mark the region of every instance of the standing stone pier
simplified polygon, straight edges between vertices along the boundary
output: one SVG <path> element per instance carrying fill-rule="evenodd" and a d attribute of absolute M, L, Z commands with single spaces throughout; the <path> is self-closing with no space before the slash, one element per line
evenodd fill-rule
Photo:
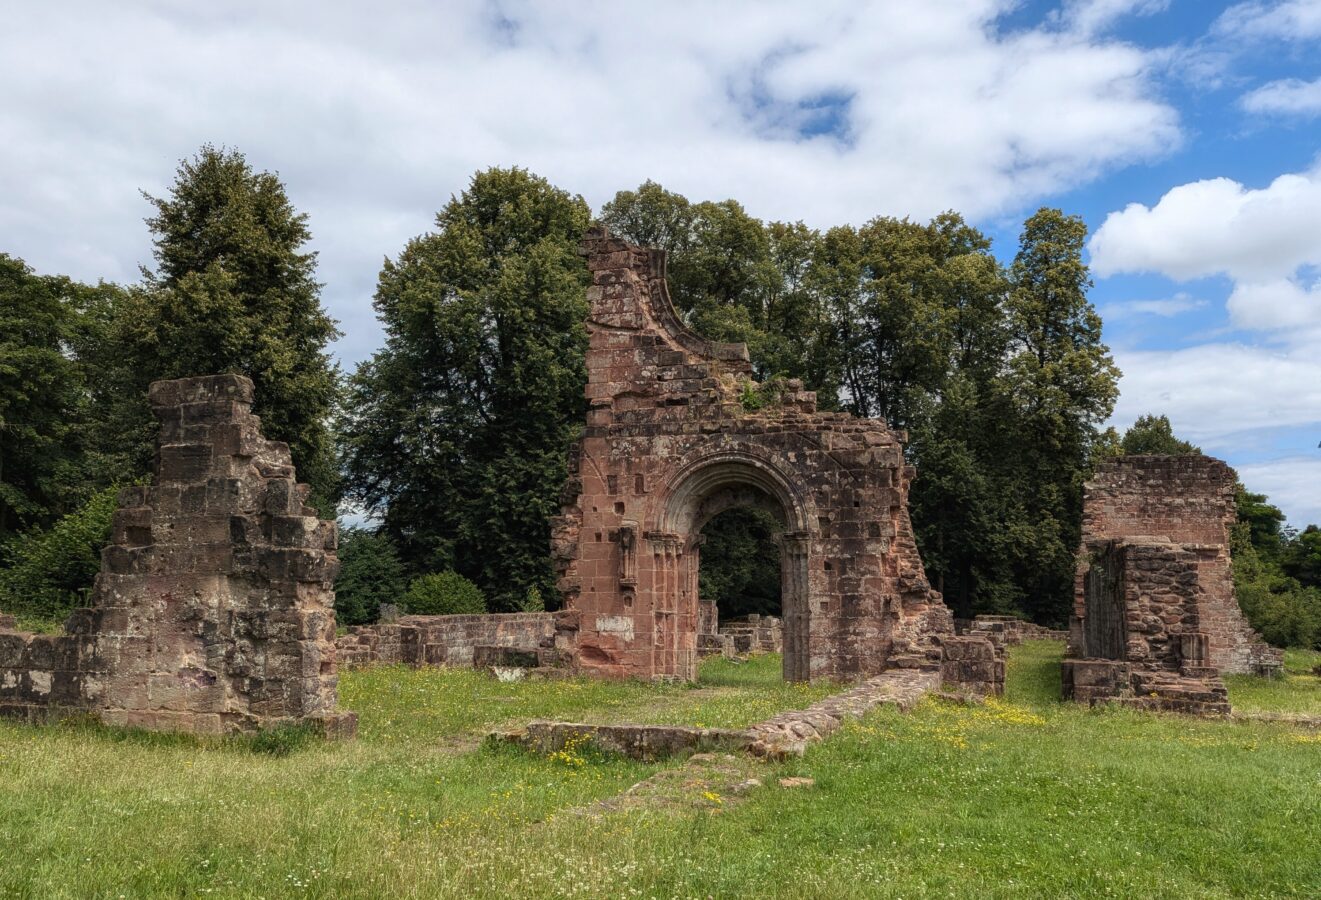
<path fill-rule="evenodd" d="M 265 440 L 252 410 L 253 382 L 235 374 L 155 382 L 150 389 L 150 403 L 161 424 L 155 476 L 151 485 L 127 488 L 120 494 L 110 545 L 104 549 L 89 608 L 73 612 L 62 635 L 35 635 L 0 629 L 0 712 L 38 720 L 78 712 L 92 713 L 108 724 L 208 734 L 256 730 L 282 724 L 312 723 L 334 737 L 354 734 L 356 715 L 338 711 L 333 582 L 337 569 L 335 523 L 321 520 L 307 503 L 308 486 L 297 484 L 287 444 Z"/>
<path fill-rule="evenodd" d="M 1186 712 L 1223 713 L 1230 710 L 1221 674 L 1279 672 L 1282 652 L 1269 646 L 1250 628 L 1235 599 L 1229 551 L 1229 532 L 1236 519 L 1234 496 L 1237 474 L 1222 461 L 1202 455 L 1160 456 L 1124 456 L 1105 462 L 1085 489 L 1083 539 L 1079 557 L 1074 615 L 1070 621 L 1069 658 L 1064 661 L 1064 695 L 1087 703 L 1112 700 L 1144 707 Z"/>

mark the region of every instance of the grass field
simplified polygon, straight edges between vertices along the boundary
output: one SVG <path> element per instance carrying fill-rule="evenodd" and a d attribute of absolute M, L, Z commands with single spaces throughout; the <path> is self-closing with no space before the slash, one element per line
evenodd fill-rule
<path fill-rule="evenodd" d="M 1088 710 L 1058 702 L 1058 645 L 1041 642 L 1013 651 L 1006 699 L 980 708 L 928 701 L 907 717 L 880 710 L 791 763 L 755 766 L 762 785 L 738 797 L 698 791 L 683 804 L 599 815 L 582 810 L 667 767 L 572 754 L 553 761 L 477 742 L 487 729 L 536 717 L 742 725 L 785 707 L 806 705 L 829 688 L 780 684 L 777 659 L 708 664 L 697 687 L 567 681 L 500 684 L 469 671 L 386 668 L 344 675 L 341 704 L 361 713 L 361 737 L 347 745 L 291 740 L 204 742 L 73 725 L 36 728 L 0 722 L 0 897 L 302 896 L 333 897 L 527 896 L 678 897 L 1316 896 L 1321 893 L 1321 733 L 1283 725 L 1202 721 L 1112 709 Z M 1233 681 L 1231 699 L 1270 709 L 1316 702 L 1300 658 L 1288 682 Z M 780 787 L 778 779 L 793 774 L 816 779 L 809 787 Z"/>

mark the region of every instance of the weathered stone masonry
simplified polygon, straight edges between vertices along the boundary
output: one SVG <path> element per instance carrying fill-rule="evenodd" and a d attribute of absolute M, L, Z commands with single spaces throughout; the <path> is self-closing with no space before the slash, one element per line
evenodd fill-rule
<path fill-rule="evenodd" d="M 1143 707 L 1190 712 L 1223 713 L 1230 710 L 1221 674 L 1279 671 L 1282 653 L 1266 645 L 1245 621 L 1235 599 L 1229 555 L 1229 532 L 1235 520 L 1234 488 L 1238 478 L 1230 467 L 1215 458 L 1195 456 L 1127 456 L 1105 462 L 1085 489 L 1083 537 L 1079 558 L 1075 605 L 1063 675 L 1065 695 L 1081 701 L 1115 700 Z"/>
<path fill-rule="evenodd" d="M 110 724 L 211 734 L 311 721 L 335 736 L 352 735 L 357 717 L 336 710 L 337 682 L 332 582 L 337 570 L 335 523 L 319 520 L 307 502 L 307 486 L 297 484 L 287 445 L 262 438 L 259 419 L 250 412 L 254 388 L 244 376 L 225 375 L 158 382 L 151 386 L 150 402 L 161 424 L 155 479 L 150 486 L 128 488 L 121 493 L 110 545 L 104 549 L 90 607 L 73 612 L 62 635 L 35 635 L 0 629 L 0 713 L 37 719 L 85 711 Z"/>
<path fill-rule="evenodd" d="M 335 642 L 341 666 L 364 666 L 374 664 L 441 665 L 472 666 L 483 648 L 499 648 L 524 652 L 535 658 L 537 667 L 546 668 L 565 664 L 571 655 L 573 635 L 560 626 L 567 617 L 563 613 L 534 612 L 498 614 L 426 616 L 404 616 L 396 622 L 353 627 Z"/>
<path fill-rule="evenodd" d="M 876 674 L 892 666 L 940 666 L 942 638 L 954 639 L 951 614 L 925 578 L 905 505 L 913 470 L 903 462 L 902 437 L 883 422 L 816 410 L 815 395 L 794 381 L 761 409 L 747 409 L 740 399 L 755 389 L 745 345 L 712 343 L 686 329 L 667 295 L 664 253 L 633 246 L 598 229 L 588 233 L 584 245 L 590 271 L 587 429 L 575 452 L 551 543 L 567 608 L 578 616 L 577 663 L 580 668 L 615 677 L 695 677 L 699 608 L 697 585 L 702 528 L 713 516 L 736 505 L 766 508 L 781 521 L 784 671 L 790 679 Z"/>

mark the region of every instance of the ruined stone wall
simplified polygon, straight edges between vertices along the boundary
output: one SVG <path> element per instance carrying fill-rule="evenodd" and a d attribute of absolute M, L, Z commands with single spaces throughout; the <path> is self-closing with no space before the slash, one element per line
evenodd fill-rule
<path fill-rule="evenodd" d="M 1049 628 L 1013 616 L 979 615 L 972 619 L 955 619 L 956 632 L 960 635 L 985 636 L 998 648 L 1017 645 L 1027 640 L 1067 640 L 1068 632 Z"/>
<path fill-rule="evenodd" d="M 1230 711 L 1221 673 L 1278 671 L 1282 653 L 1266 645 L 1247 624 L 1235 600 L 1229 554 L 1229 532 L 1235 520 L 1235 473 L 1224 462 L 1205 456 L 1129 456 L 1106 461 L 1085 489 L 1083 543 L 1079 556 L 1077 595 L 1070 631 L 1070 651 L 1063 670 L 1065 696 L 1084 701 L 1114 700 L 1153 709 L 1220 714 Z"/>
<path fill-rule="evenodd" d="M 476 647 L 503 647 L 533 651 L 542 650 L 569 656 L 566 644 L 572 642 L 560 630 L 558 621 L 564 617 L 550 612 L 472 615 L 404 616 L 396 623 L 352 627 L 336 644 L 344 665 L 361 666 L 371 664 L 444 665 L 472 666 Z M 557 652 L 557 636 L 561 646 Z"/>
<path fill-rule="evenodd" d="M 894 662 L 940 664 L 935 635 L 952 633 L 951 615 L 925 578 L 906 509 L 913 470 L 903 462 L 902 436 L 882 422 L 816 410 L 815 396 L 796 382 L 759 388 L 752 380 L 745 346 L 712 343 L 690 332 L 679 319 L 667 294 L 663 253 L 632 246 L 599 229 L 588 234 L 584 246 L 591 272 L 586 433 L 571 458 L 571 476 L 562 496 L 563 514 L 555 520 L 552 547 L 568 609 L 578 616 L 578 666 L 611 677 L 695 677 L 697 659 L 699 558 L 702 526 L 722 510 L 745 504 L 765 508 L 781 521 L 783 611 L 786 676 L 795 679 L 877 673 Z"/>
<path fill-rule="evenodd" d="M 752 614 L 746 616 L 727 620 L 720 624 L 719 633 L 732 639 L 734 648 L 737 653 L 757 652 L 783 653 L 783 627 L 780 617 Z"/>
<path fill-rule="evenodd" d="M 1237 477 L 1233 469 L 1220 460 L 1200 455 L 1178 456 L 1126 456 L 1106 461 L 1085 488 L 1083 546 L 1080 552 L 1074 615 L 1071 624 L 1071 649 L 1074 655 L 1083 655 L 1081 630 L 1086 617 L 1084 576 L 1089 564 L 1089 545 L 1117 538 L 1129 544 L 1164 541 L 1179 545 L 1186 552 L 1196 554 L 1196 578 L 1200 588 L 1196 614 L 1198 630 L 1208 636 L 1210 665 L 1223 673 L 1246 673 L 1279 665 L 1280 653 L 1265 644 L 1244 619 L 1234 594 L 1229 551 L 1229 535 L 1236 518 L 1234 494 Z"/>
<path fill-rule="evenodd" d="M 44 636 L 0 631 L 0 712 L 36 718 L 87 710 L 109 724 L 213 734 L 293 722 L 314 722 L 336 736 L 352 733 L 356 717 L 337 711 L 332 582 L 338 568 L 335 523 L 319 520 L 307 501 L 307 486 L 297 484 L 287 445 L 262 438 L 259 419 L 251 413 L 253 383 L 242 376 L 224 375 L 153 383 L 149 399 L 161 426 L 153 484 L 123 490 L 88 608 L 71 614 L 64 635 Z"/>

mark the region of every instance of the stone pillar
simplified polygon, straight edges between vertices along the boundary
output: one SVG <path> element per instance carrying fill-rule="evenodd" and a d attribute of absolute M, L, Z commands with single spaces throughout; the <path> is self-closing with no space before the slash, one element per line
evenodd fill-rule
<path fill-rule="evenodd" d="M 791 532 L 780 536 L 778 540 L 781 549 L 782 583 L 781 611 L 785 681 L 809 681 L 811 676 L 811 618 L 808 562 L 810 557 L 811 537 L 805 532 Z"/>
<path fill-rule="evenodd" d="M 251 408 L 255 392 L 251 380 L 235 374 L 154 382 L 148 396 L 161 426 L 154 483 L 123 490 L 92 597 L 91 625 L 105 670 L 96 680 L 94 704 L 105 722 L 154 729 L 212 733 L 263 728 L 283 723 L 314 722 L 336 736 L 353 733 L 356 717 L 336 711 L 337 679 L 332 581 L 338 569 L 335 522 L 321 520 L 307 503 L 308 487 L 297 483 L 287 444 L 265 440 Z"/>

